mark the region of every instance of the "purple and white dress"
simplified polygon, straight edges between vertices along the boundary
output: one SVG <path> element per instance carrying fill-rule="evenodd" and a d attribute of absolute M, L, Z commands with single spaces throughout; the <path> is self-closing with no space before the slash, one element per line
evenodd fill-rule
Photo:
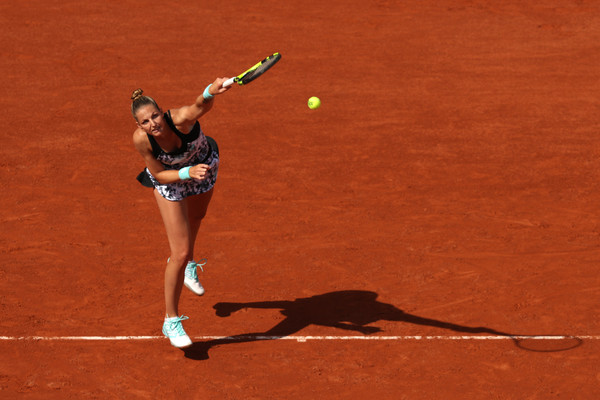
<path fill-rule="evenodd" d="M 200 164 L 206 164 L 210 166 L 206 176 L 203 180 L 193 179 L 166 184 L 159 183 L 147 168 L 137 178 L 144 186 L 153 187 L 166 199 L 172 201 L 180 201 L 187 197 L 207 192 L 213 188 L 217 177 L 219 162 L 219 154 L 217 145 L 214 139 L 205 136 L 201 129 L 200 125 L 197 121 L 188 135 L 181 132 L 175 127 L 169 110 L 164 116 L 167 124 L 181 140 L 182 144 L 180 148 L 172 152 L 166 152 L 160 147 L 152 135 L 148 135 L 154 157 L 161 162 L 166 170 L 178 170 L 185 167 Z"/>

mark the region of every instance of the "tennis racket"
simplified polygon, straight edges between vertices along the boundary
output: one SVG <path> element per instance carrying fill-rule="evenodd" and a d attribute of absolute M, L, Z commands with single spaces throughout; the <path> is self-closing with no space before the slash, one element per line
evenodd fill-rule
<path fill-rule="evenodd" d="M 263 74 L 281 59 L 281 53 L 275 53 L 272 55 L 267 57 L 250 68 L 244 72 L 237 76 L 229 79 L 223 83 L 223 87 L 227 87 L 235 83 L 242 85 L 248 84 Z"/>

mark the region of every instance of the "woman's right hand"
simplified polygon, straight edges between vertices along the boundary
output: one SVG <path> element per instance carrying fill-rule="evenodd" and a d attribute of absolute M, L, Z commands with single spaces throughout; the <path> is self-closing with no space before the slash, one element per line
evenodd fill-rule
<path fill-rule="evenodd" d="M 216 78 L 212 85 L 209 89 L 209 94 L 214 95 L 212 96 L 216 95 L 221 94 L 231 89 L 232 85 L 225 87 L 223 87 L 223 83 L 224 83 L 230 78 L 222 77 L 220 78 Z"/>
<path fill-rule="evenodd" d="M 211 169 L 209 165 L 203 164 L 199 164 L 194 166 L 189 170 L 190 176 L 192 178 L 200 180 L 205 179 L 208 175 L 208 171 Z"/>

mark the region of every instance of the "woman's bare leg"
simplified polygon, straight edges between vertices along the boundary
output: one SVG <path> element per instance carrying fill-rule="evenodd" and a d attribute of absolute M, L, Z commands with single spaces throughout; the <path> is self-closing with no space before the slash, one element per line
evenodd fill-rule
<path fill-rule="evenodd" d="M 177 202 L 166 200 L 155 189 L 154 194 L 165 226 L 171 253 L 170 258 L 165 271 L 164 286 L 166 313 L 168 317 L 173 317 L 178 316 L 178 304 L 183 285 L 185 267 L 192 256 L 190 225 L 188 214 L 188 204 L 187 199 Z"/>
<path fill-rule="evenodd" d="M 211 189 L 210 191 L 187 198 L 188 202 L 188 219 L 190 226 L 190 257 L 190 261 L 194 255 L 195 242 L 203 219 L 206 214 L 208 206 L 212 198 L 213 190 Z"/>

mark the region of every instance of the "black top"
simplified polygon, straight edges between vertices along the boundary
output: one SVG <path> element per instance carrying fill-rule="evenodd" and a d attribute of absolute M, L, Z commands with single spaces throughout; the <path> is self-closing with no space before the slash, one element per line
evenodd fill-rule
<path fill-rule="evenodd" d="M 151 144 L 154 157 L 157 158 L 162 153 L 170 155 L 177 155 L 183 153 L 187 148 L 187 143 L 193 142 L 194 140 L 198 139 L 200 132 L 200 126 L 197 120 L 192 129 L 189 133 L 185 134 L 179 131 L 174 124 L 169 110 L 164 115 L 165 120 L 167 124 L 173 131 L 182 141 L 181 147 L 172 152 L 167 152 L 162 149 L 152 135 L 147 134 L 150 144 Z"/>

